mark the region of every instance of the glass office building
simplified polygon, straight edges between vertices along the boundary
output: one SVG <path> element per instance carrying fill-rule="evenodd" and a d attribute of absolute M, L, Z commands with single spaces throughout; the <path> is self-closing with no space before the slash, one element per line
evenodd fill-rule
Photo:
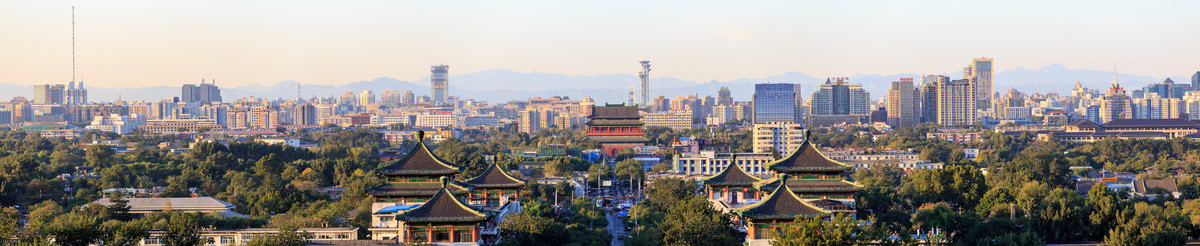
<path fill-rule="evenodd" d="M 800 85 L 796 84 L 782 83 L 761 83 L 755 85 L 754 104 L 754 123 L 759 124 L 771 122 L 802 123 L 801 114 L 802 110 L 801 92 Z"/>

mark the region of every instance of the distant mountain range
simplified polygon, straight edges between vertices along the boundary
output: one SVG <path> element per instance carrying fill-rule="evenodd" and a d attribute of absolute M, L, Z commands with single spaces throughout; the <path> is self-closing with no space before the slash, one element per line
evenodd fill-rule
<path fill-rule="evenodd" d="M 630 88 L 640 87 L 638 78 L 632 74 L 618 74 L 587 76 L 573 76 L 550 73 L 527 73 L 498 69 L 450 76 L 450 91 L 452 95 L 491 102 L 522 100 L 533 97 L 566 96 L 573 98 L 591 97 L 599 103 L 626 102 Z M 429 94 L 428 77 L 415 81 L 404 81 L 393 78 L 381 78 L 338 85 L 302 84 L 296 81 L 282 81 L 269 86 L 261 84 L 221 88 L 224 101 L 232 101 L 242 97 L 275 98 L 297 98 L 297 85 L 303 98 L 337 96 L 349 91 L 356 93 L 365 90 L 373 90 L 378 97 L 386 90 L 412 90 L 417 96 Z M 1112 83 L 1112 71 L 1068 68 L 1060 64 L 1051 64 L 1035 70 L 1022 67 L 994 74 L 995 82 L 994 89 L 1002 93 L 1011 88 L 1024 92 L 1070 92 L 1077 80 L 1090 89 L 1105 89 Z M 706 82 L 690 81 L 669 77 L 658 77 L 651 80 L 651 97 L 662 95 L 670 97 L 681 95 L 715 95 L 719 87 L 729 87 L 736 101 L 751 100 L 754 83 L 770 82 L 801 83 L 805 99 L 825 80 L 823 74 L 819 77 L 795 72 L 788 72 L 780 75 L 761 78 L 746 78 L 724 81 L 713 80 Z M 114 101 L 120 96 L 125 101 L 156 100 L 181 94 L 179 85 L 131 88 L 88 87 L 90 101 Z M 897 74 L 891 75 L 859 74 L 850 76 L 851 83 L 861 84 L 876 98 L 884 97 L 891 82 L 904 78 L 918 78 L 919 74 Z M 1151 76 L 1119 74 L 1120 84 L 1129 90 L 1137 89 L 1147 84 L 1160 82 L 1166 79 Z M 18 96 L 31 97 L 33 87 L 9 83 L 0 83 L 0 99 Z M 1183 71 L 1186 75 L 1169 77 L 1178 83 L 1190 83 L 1191 72 Z M 961 71 L 943 74 L 954 79 L 961 79 Z"/>

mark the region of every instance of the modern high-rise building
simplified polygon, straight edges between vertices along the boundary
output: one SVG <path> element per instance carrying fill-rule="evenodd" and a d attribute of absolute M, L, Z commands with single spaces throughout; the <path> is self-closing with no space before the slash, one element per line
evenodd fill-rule
<path fill-rule="evenodd" d="M 1197 71 L 1191 78 L 1191 86 L 1192 90 L 1195 90 L 1200 91 L 1200 71 Z"/>
<path fill-rule="evenodd" d="M 298 125 L 316 125 L 318 121 L 317 113 L 315 106 L 309 103 L 304 103 L 295 106 L 295 108 L 292 113 L 293 119 L 293 124 Z"/>
<path fill-rule="evenodd" d="M 643 69 L 639 74 L 639 77 L 641 81 L 641 92 L 639 104 L 640 105 L 636 105 L 640 107 L 645 107 L 649 101 L 649 74 L 651 70 L 650 67 L 650 61 L 642 60 L 644 61 L 639 61 Z"/>
<path fill-rule="evenodd" d="M 415 104 L 415 97 L 414 93 L 410 90 L 406 90 L 403 95 L 402 98 L 402 103 L 405 105 L 410 105 Z"/>
<path fill-rule="evenodd" d="M 1143 119 L 1171 119 L 1184 118 L 1184 113 L 1187 112 L 1187 102 L 1179 98 L 1164 98 L 1155 93 L 1147 93 L 1144 98 L 1135 98 L 1131 99 L 1132 118 Z"/>
<path fill-rule="evenodd" d="M 1190 84 L 1177 84 L 1169 78 L 1166 78 L 1163 82 L 1146 85 L 1141 91 L 1143 95 L 1136 95 L 1131 97 L 1136 98 L 1140 98 L 1145 97 L 1146 94 L 1157 94 L 1158 97 L 1163 98 L 1182 98 L 1187 91 L 1191 91 Z"/>
<path fill-rule="evenodd" d="M 892 82 L 891 88 L 887 91 L 887 124 L 893 128 L 908 127 L 916 126 L 920 121 L 920 116 L 918 112 L 920 109 L 920 105 L 916 100 L 918 92 L 914 88 L 913 82 L 912 78 L 902 78 L 901 80 Z"/>
<path fill-rule="evenodd" d="M 431 67 L 431 88 L 432 104 L 446 104 L 449 102 L 448 83 L 448 65 L 436 65 Z"/>
<path fill-rule="evenodd" d="M 731 96 L 731 92 L 728 87 L 720 87 L 722 88 L 718 91 L 717 104 L 717 105 L 724 106 L 733 105 L 733 100 Z"/>
<path fill-rule="evenodd" d="M 401 96 L 398 90 L 387 90 L 382 93 L 381 97 L 381 101 L 389 105 L 397 105 L 401 103 Z"/>
<path fill-rule="evenodd" d="M 957 80 L 940 82 L 937 87 L 938 94 L 937 101 L 938 108 L 937 123 L 944 126 L 967 125 L 978 121 L 976 105 L 977 101 L 975 98 L 977 94 L 972 82 L 968 79 Z"/>
<path fill-rule="evenodd" d="M 992 108 L 992 98 L 994 93 L 993 84 L 993 59 L 986 57 L 972 59 L 972 64 L 964 68 L 964 78 L 969 80 L 974 86 L 976 91 L 976 109 L 988 109 Z"/>
<path fill-rule="evenodd" d="M 1114 83 L 1106 93 L 1103 98 L 1099 112 L 1101 123 L 1107 123 L 1116 119 L 1127 119 L 1132 118 L 1132 99 L 1127 95 L 1125 90 L 1119 85 L 1114 74 Z"/>
<path fill-rule="evenodd" d="M 184 84 L 182 88 L 182 93 L 179 101 L 190 103 L 197 103 L 201 104 L 218 103 L 222 102 L 220 90 L 215 84 L 215 80 L 213 83 L 205 83 L 203 79 L 199 85 L 189 84 Z"/>
<path fill-rule="evenodd" d="M 1031 107 L 1026 105 L 1027 97 L 1025 94 L 1018 91 L 1015 88 L 1010 90 L 1001 96 L 995 99 L 994 104 L 995 111 L 994 113 L 996 118 L 1001 119 L 1027 119 L 1031 117 Z"/>
<path fill-rule="evenodd" d="M 376 98 L 374 94 L 371 90 L 363 90 L 358 96 L 358 101 L 359 105 L 370 105 L 375 104 Z"/>
<path fill-rule="evenodd" d="M 65 103 L 66 105 L 73 106 L 87 104 L 88 98 L 87 89 L 84 88 L 83 82 L 78 82 L 78 87 L 76 87 L 76 82 L 70 82 L 66 90 Z"/>
<path fill-rule="evenodd" d="M 920 93 L 919 99 L 921 108 L 920 112 L 922 123 L 929 122 L 937 122 L 938 109 L 937 98 L 938 92 L 937 87 L 939 83 L 949 83 L 949 77 L 940 75 L 927 75 L 922 77 L 922 84 L 919 89 Z"/>
<path fill-rule="evenodd" d="M 753 98 L 754 112 L 754 117 L 753 121 L 755 124 L 772 123 L 802 123 L 802 101 L 800 85 L 787 83 L 760 83 L 755 85 L 755 93 Z"/>
<path fill-rule="evenodd" d="M 536 110 L 530 109 L 529 109 L 518 112 L 518 131 L 525 133 L 531 133 L 540 130 L 542 125 L 540 120 L 542 119 L 541 113 Z"/>
<path fill-rule="evenodd" d="M 352 92 L 347 91 L 339 98 L 338 103 L 344 105 L 354 105 L 358 103 L 358 101 L 356 95 Z"/>
<path fill-rule="evenodd" d="M 42 84 L 40 85 L 34 85 L 34 95 L 33 99 L 32 104 L 64 104 L 64 89 L 65 87 L 61 84 Z"/>
<path fill-rule="evenodd" d="M 824 84 L 820 85 L 819 89 L 812 93 L 811 102 L 811 115 L 866 115 L 870 113 L 870 100 L 869 93 L 864 90 L 860 84 L 846 84 L 847 78 L 836 78 L 832 82 L 829 78 Z"/>

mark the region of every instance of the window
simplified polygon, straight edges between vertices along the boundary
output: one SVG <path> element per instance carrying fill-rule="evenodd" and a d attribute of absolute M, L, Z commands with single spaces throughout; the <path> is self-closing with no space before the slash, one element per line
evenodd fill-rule
<path fill-rule="evenodd" d="M 420 231 L 416 232 L 412 232 L 411 234 L 411 238 L 410 242 L 428 242 L 428 232 L 423 231 Z"/>
<path fill-rule="evenodd" d="M 459 230 L 455 232 L 456 239 L 455 242 L 475 242 L 473 233 L 474 234 L 472 230 Z"/>
<path fill-rule="evenodd" d="M 771 228 L 757 227 L 756 226 L 754 230 L 755 232 L 755 239 L 771 239 Z"/>
<path fill-rule="evenodd" d="M 434 242 L 446 242 L 450 241 L 450 232 L 446 231 L 435 231 L 437 232 L 433 232 Z"/>
<path fill-rule="evenodd" d="M 221 236 L 220 243 L 223 245 L 231 245 L 234 243 L 235 239 L 235 237 L 233 236 Z"/>

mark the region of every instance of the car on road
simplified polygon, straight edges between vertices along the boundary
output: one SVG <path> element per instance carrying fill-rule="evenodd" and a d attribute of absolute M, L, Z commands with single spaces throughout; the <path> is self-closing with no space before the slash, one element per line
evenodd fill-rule
<path fill-rule="evenodd" d="M 623 240 L 625 239 L 625 235 L 620 235 L 616 238 L 619 240 Z"/>

